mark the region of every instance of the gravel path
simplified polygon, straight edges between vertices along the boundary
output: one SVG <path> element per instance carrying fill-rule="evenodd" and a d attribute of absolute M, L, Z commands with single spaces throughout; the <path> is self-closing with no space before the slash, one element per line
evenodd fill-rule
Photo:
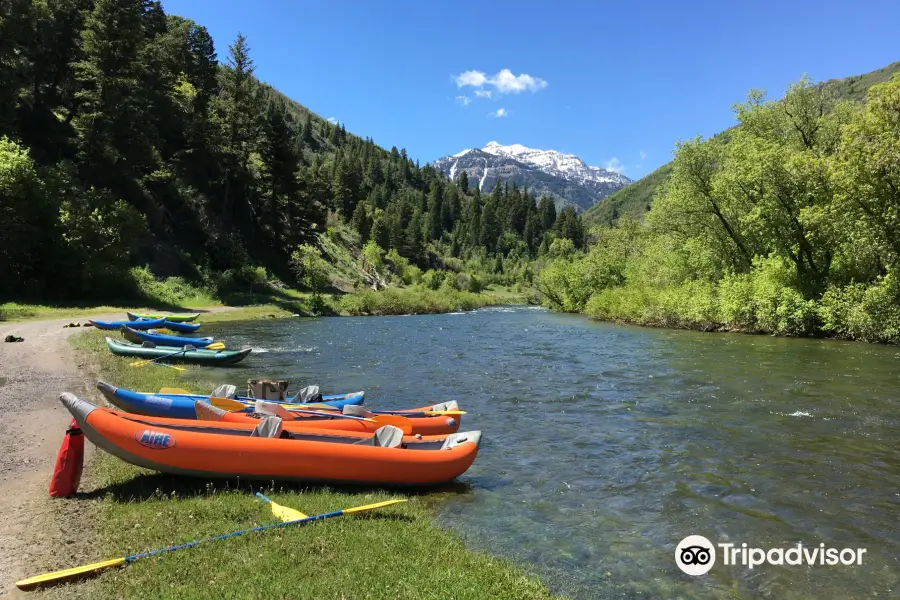
<path fill-rule="evenodd" d="M 60 392 L 66 391 L 92 397 L 95 383 L 76 361 L 75 353 L 67 342 L 68 336 L 79 333 L 83 328 L 63 328 L 69 322 L 85 323 L 83 319 L 68 319 L 0 323 L 0 405 L 3 411 L 0 421 L 0 561 L 0 598 L 25 596 L 13 586 L 16 580 L 47 570 L 62 568 L 96 560 L 97 556 L 81 556 L 86 546 L 82 539 L 90 533 L 90 523 L 85 514 L 91 511 L 94 503 L 83 499 L 52 499 L 47 492 L 58 451 L 71 417 L 59 401 Z M 1 341 L 9 334 L 24 338 L 24 342 L 8 343 Z M 94 449 L 88 441 L 85 445 L 85 465 Z M 122 319 L 122 314 L 91 317 L 104 320 Z M 86 472 L 80 489 L 84 489 L 90 474 Z M 207 312 L 220 312 L 231 307 L 217 307 Z"/>

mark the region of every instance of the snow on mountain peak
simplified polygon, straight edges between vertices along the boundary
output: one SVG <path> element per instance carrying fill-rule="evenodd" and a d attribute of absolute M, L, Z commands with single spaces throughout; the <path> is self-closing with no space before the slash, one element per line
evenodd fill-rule
<path fill-rule="evenodd" d="M 482 148 L 483 152 L 498 156 L 506 156 L 525 163 L 532 164 L 544 171 L 571 180 L 583 181 L 627 183 L 631 181 L 620 174 L 598 167 L 588 166 L 578 157 L 574 155 L 561 153 L 554 150 L 545 150 L 529 148 L 520 144 L 503 145 L 496 141 L 491 141 Z"/>
<path fill-rule="evenodd" d="M 520 144 L 503 145 L 496 141 L 490 141 L 481 149 L 469 148 L 450 156 L 444 157 L 434 162 L 434 166 L 452 179 L 456 179 L 461 172 L 465 171 L 471 184 L 475 184 L 484 192 L 488 192 L 500 181 L 510 181 L 539 194 L 549 194 L 584 209 L 593 205 L 597 200 L 630 183 L 629 179 L 623 175 L 603 168 L 587 165 L 577 156 L 550 150 L 533 149 Z"/>

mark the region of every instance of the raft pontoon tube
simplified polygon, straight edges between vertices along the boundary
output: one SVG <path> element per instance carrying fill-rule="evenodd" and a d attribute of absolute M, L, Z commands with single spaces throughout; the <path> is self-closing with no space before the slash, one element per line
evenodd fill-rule
<path fill-rule="evenodd" d="M 153 470 L 180 475 L 223 478 L 239 477 L 260 480 L 288 480 L 350 484 L 401 486 L 432 485 L 449 481 L 465 472 L 475 460 L 481 439 L 481 432 L 454 433 L 440 439 L 408 440 L 397 427 L 384 426 L 371 435 L 363 438 L 322 433 L 285 431 L 280 417 L 267 417 L 251 430 L 205 421 L 160 424 L 135 416 L 100 408 L 65 392 L 60 398 L 88 439 L 97 446 L 131 464 Z"/>

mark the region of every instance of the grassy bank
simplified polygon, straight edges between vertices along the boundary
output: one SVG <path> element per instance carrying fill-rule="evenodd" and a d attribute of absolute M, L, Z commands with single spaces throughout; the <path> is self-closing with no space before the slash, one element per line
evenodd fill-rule
<path fill-rule="evenodd" d="M 389 315 L 412 314 L 430 314 L 466 311 L 486 306 L 514 303 L 523 303 L 524 299 L 514 294 L 486 292 L 478 293 L 465 292 L 452 289 L 443 289 L 433 290 L 419 286 L 415 286 L 408 288 L 388 288 L 382 291 L 362 291 L 333 298 L 330 303 L 336 313 L 343 315 Z"/>
<path fill-rule="evenodd" d="M 230 304 L 242 307 L 224 312 L 211 312 L 202 316 L 204 322 L 258 318 L 287 317 L 295 314 L 308 316 L 320 313 L 328 315 L 345 316 L 413 314 L 431 314 L 463 311 L 491 305 L 527 303 L 524 295 L 503 288 L 491 289 L 478 293 L 442 289 L 432 290 L 419 285 L 406 288 L 389 288 L 378 292 L 367 290 L 346 294 L 323 295 L 324 305 L 317 310 L 311 294 L 290 289 L 272 290 L 228 298 Z M 162 310 L 158 304 L 148 306 L 130 305 L 82 305 L 54 306 L 12 303 L 0 304 L 0 321 L 11 321 L 60 318 L 85 319 L 101 315 L 121 313 L 124 320 L 126 312 L 192 311 L 199 306 L 207 308 L 223 305 L 219 300 L 208 299 L 205 304 L 190 304 L 166 305 Z"/>
<path fill-rule="evenodd" d="M 230 597 L 411 598 L 550 598 L 550 593 L 535 579 L 507 561 L 467 551 L 455 535 L 434 526 L 431 506 L 447 491 L 409 496 L 409 502 L 366 515 L 345 517 L 311 526 L 250 535 L 142 561 L 79 585 L 79 591 L 98 597 L 139 598 L 201 598 L 212 594 Z M 252 495 L 259 488 L 246 481 L 210 481 L 166 476 L 135 468 L 98 451 L 88 469 L 96 474 L 99 490 L 97 559 L 123 555 L 276 521 L 266 506 Z M 175 370 L 157 366 L 129 367 L 129 359 L 112 356 L 105 349 L 102 332 L 90 331 L 72 337 L 73 346 L 98 377 L 120 386 L 149 391 L 166 386 L 208 391 L 223 380 L 198 381 L 196 374 L 202 367 L 193 367 L 189 384 Z M 327 488 L 264 484 L 264 492 L 276 501 L 311 515 L 391 498 L 407 497 L 404 493 L 373 490 L 337 490 Z M 270 318 L 271 306 L 217 313 L 216 319 Z"/>

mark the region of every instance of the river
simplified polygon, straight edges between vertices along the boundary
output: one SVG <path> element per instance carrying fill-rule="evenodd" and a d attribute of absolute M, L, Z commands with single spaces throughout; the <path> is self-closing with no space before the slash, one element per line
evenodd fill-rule
<path fill-rule="evenodd" d="M 554 590 L 578 598 L 863 598 L 900 597 L 900 349 L 859 343 L 622 327 L 529 307 L 503 307 L 446 315 L 278 320 L 209 327 L 231 344 L 266 350 L 222 375 L 234 384 L 259 375 L 321 386 L 324 393 L 365 389 L 369 406 L 407 408 L 456 398 L 469 414 L 463 417 L 463 430 L 481 429 L 485 436 L 478 458 L 439 510 L 440 524 L 457 532 L 470 548 L 508 557 L 526 566 Z M 726 566 L 720 557 L 708 575 L 694 578 L 678 570 L 674 558 L 677 542 L 694 533 L 714 541 L 767 549 L 794 546 L 867 548 L 860 566 Z"/>

